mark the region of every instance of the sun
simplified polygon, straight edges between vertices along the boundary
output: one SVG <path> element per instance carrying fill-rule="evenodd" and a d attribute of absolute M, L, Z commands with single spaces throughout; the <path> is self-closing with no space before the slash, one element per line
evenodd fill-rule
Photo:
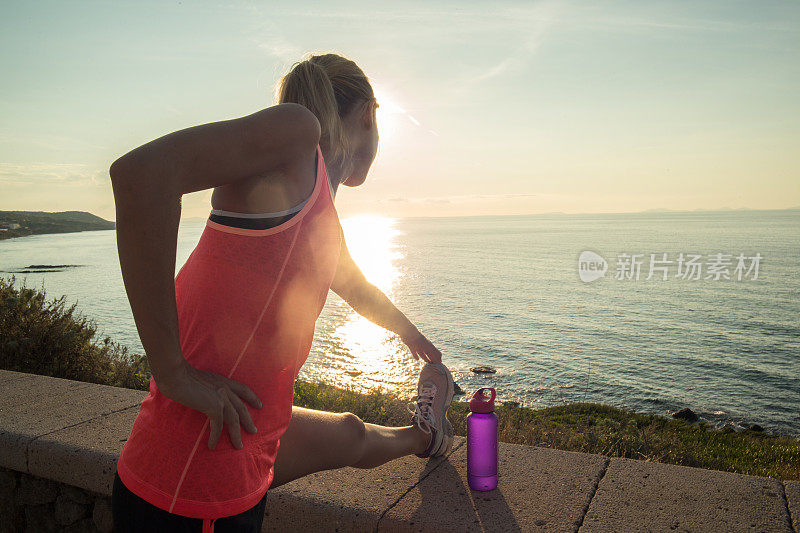
<path fill-rule="evenodd" d="M 405 110 L 397 103 L 397 99 L 393 93 L 384 87 L 373 83 L 372 86 L 378 105 L 376 113 L 377 117 L 376 119 L 381 143 L 390 142 L 396 137 L 400 123 L 401 117 L 405 114 Z"/>

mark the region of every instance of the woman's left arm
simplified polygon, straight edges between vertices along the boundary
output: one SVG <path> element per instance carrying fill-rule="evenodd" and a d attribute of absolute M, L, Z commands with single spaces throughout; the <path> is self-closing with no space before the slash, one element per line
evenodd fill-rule
<path fill-rule="evenodd" d="M 350 255 L 342 235 L 340 254 L 334 279 L 330 289 L 345 300 L 355 311 L 372 322 L 399 335 L 416 359 L 422 359 L 427 362 L 436 363 L 441 363 L 441 353 L 388 298 L 379 288 L 367 281 L 363 274 Z"/>

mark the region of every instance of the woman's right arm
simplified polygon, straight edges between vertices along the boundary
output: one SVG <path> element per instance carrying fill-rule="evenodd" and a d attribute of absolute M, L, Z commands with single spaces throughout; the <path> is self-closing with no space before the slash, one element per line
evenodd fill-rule
<path fill-rule="evenodd" d="M 286 103 L 270 107 L 245 117 L 195 126 L 169 134 L 142 145 L 114 161 L 109 170 L 116 207 L 116 232 L 121 272 L 136 324 L 156 385 L 165 396 L 207 414 L 211 420 L 210 449 L 215 447 L 221 433 L 223 422 L 227 423 L 231 441 L 237 448 L 241 448 L 240 421 L 252 434 L 256 429 L 242 399 L 259 408 L 261 403 L 247 386 L 219 375 L 198 370 L 187 363 L 181 352 L 174 282 L 177 240 L 182 195 L 261 175 L 282 167 L 304 152 L 309 153 L 319 141 L 319 122 L 308 109 L 298 104 Z"/>

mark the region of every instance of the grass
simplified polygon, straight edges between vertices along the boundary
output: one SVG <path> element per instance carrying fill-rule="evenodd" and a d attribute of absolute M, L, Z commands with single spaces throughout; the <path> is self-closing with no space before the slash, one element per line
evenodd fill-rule
<path fill-rule="evenodd" d="M 690 423 L 660 416 L 641 414 L 601 404 L 576 403 L 537 410 L 511 405 L 499 405 L 496 412 L 500 420 L 499 439 L 504 442 L 705 468 L 789 480 L 800 480 L 800 440 L 748 430 L 740 432 L 716 430 L 703 423 Z M 130 355 L 125 347 L 113 342 L 107 337 L 98 342 L 94 322 L 75 314 L 75 305 L 65 308 L 64 296 L 47 303 L 44 291 L 14 287 L 13 275 L 9 280 L 0 277 L 0 368 L 143 390 L 149 390 L 150 367 L 144 355 Z M 367 422 L 390 426 L 408 426 L 410 415 L 404 407 L 410 399 L 400 399 L 379 389 L 366 394 L 325 384 L 296 380 L 293 405 L 332 412 L 352 412 Z M 465 436 L 468 407 L 465 402 L 453 402 L 448 415 L 457 435 Z"/>
<path fill-rule="evenodd" d="M 661 416 L 641 414 L 607 405 L 591 403 L 575 403 L 537 410 L 509 405 L 498 406 L 496 410 L 499 420 L 499 441 L 504 442 L 704 468 L 789 480 L 800 479 L 800 439 L 747 430 L 740 432 L 717 430 L 704 423 L 691 423 Z M 334 412 L 351 411 L 367 422 L 391 426 L 407 425 L 410 416 L 404 407 L 407 402 L 378 391 L 363 395 L 348 389 L 340 389 L 324 384 L 309 383 L 298 380 L 295 386 L 295 405 Z M 467 402 L 451 403 L 448 416 L 457 435 L 466 436 L 466 419 L 469 414 Z"/>

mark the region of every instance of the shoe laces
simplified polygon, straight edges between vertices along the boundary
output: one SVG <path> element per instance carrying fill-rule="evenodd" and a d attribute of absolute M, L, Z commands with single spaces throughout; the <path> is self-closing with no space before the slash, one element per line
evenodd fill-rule
<path fill-rule="evenodd" d="M 435 384 L 428 382 L 423 385 L 416 402 L 409 402 L 406 406 L 407 412 L 414 414 L 414 420 L 420 429 L 427 433 L 431 433 L 431 430 L 436 428 L 435 418 L 432 407 L 435 394 L 437 390 Z M 414 408 L 410 408 L 413 404 Z"/>

